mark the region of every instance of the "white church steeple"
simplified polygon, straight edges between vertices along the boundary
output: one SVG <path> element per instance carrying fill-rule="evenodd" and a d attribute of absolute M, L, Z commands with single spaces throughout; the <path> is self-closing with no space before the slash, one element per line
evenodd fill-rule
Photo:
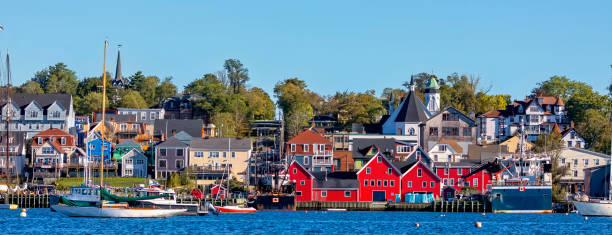
<path fill-rule="evenodd" d="M 440 86 L 438 84 L 435 76 L 431 76 L 428 82 L 426 87 L 424 96 L 425 102 L 425 106 L 432 116 L 435 115 L 440 112 L 440 89 L 439 91 Z"/>

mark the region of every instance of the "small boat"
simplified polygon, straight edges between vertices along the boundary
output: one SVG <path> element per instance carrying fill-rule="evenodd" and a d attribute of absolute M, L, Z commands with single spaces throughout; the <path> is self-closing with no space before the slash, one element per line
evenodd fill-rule
<path fill-rule="evenodd" d="M 223 213 L 252 213 L 258 211 L 254 208 L 250 207 L 232 206 L 216 206 L 215 209 L 220 212 Z"/>
<path fill-rule="evenodd" d="M 105 204 L 101 207 L 85 207 L 61 205 L 53 205 L 52 208 L 58 212 L 69 217 L 95 217 L 118 218 L 165 218 L 183 213 L 188 209 L 166 209 L 144 208 L 131 208 L 125 203 L 119 203 L 115 204 Z"/>
<path fill-rule="evenodd" d="M 343 208 L 329 208 L 325 210 L 328 211 L 335 212 L 338 211 L 347 211 L 347 209 Z"/>
<path fill-rule="evenodd" d="M 587 202 L 579 201 L 574 201 L 573 203 L 576 208 L 581 215 L 586 216 L 599 216 L 612 217 L 612 201 L 608 200 L 593 200 L 591 201 L 585 201 Z"/>

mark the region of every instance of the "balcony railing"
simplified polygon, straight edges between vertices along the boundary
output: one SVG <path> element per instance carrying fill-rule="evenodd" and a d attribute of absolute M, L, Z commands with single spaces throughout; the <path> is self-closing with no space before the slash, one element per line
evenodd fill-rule
<path fill-rule="evenodd" d="M 41 162 L 35 162 L 33 165 L 34 168 L 51 168 L 62 167 L 63 164 L 59 163 L 47 162 L 49 163 Z"/>
<path fill-rule="evenodd" d="M 64 165 L 71 168 L 79 168 L 84 167 L 84 164 L 82 163 L 68 163 Z M 118 163 L 113 162 L 111 163 L 106 163 L 104 164 L 104 168 L 111 169 L 117 169 L 118 165 Z M 89 162 L 88 165 L 89 168 L 100 168 L 100 163 L 98 162 Z"/>
<path fill-rule="evenodd" d="M 313 165 L 331 165 L 332 163 L 332 158 L 325 158 L 319 159 L 313 158 L 313 162 L 312 160 Z"/>
<path fill-rule="evenodd" d="M 211 167 L 199 166 L 197 167 L 191 167 L 190 169 L 192 173 L 197 174 L 226 174 L 228 170 L 223 167 L 216 167 L 218 168 Z M 230 170 L 231 172 L 231 167 Z"/>
<path fill-rule="evenodd" d="M 314 152 L 314 155 L 317 156 L 333 156 L 333 151 L 329 150 L 324 150 L 326 151 L 320 151 Z"/>

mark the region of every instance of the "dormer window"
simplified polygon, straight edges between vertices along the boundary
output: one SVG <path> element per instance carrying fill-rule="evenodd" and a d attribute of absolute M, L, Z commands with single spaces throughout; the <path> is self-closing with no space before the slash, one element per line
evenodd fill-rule
<path fill-rule="evenodd" d="M 66 141 L 65 137 L 61 137 L 61 145 L 65 145 L 66 143 Z"/>
<path fill-rule="evenodd" d="M 55 118 L 60 118 L 61 115 L 59 111 L 53 111 L 52 113 L 52 117 Z"/>
<path fill-rule="evenodd" d="M 29 117 L 32 118 L 37 118 L 38 114 L 38 112 L 36 111 L 29 111 Z"/>
<path fill-rule="evenodd" d="M 37 140 L 37 142 L 39 145 L 42 144 L 42 137 L 38 137 Z"/>

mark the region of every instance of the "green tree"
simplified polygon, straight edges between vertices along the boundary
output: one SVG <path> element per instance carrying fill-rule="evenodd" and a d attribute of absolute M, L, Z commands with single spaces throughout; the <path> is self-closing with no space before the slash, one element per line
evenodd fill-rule
<path fill-rule="evenodd" d="M 160 102 L 166 98 L 175 96 L 177 94 L 177 90 L 176 86 L 172 83 L 172 77 L 166 77 L 163 82 L 156 87 L 155 94 L 154 104 L 159 104 Z"/>
<path fill-rule="evenodd" d="M 581 121 L 576 125 L 576 129 L 586 141 L 587 145 L 586 147 L 594 151 L 609 154 L 610 152 L 610 140 L 611 126 L 610 122 L 603 111 L 595 109 L 589 109 L 585 111 Z"/>
<path fill-rule="evenodd" d="M 369 90 L 363 93 L 347 92 L 338 92 L 333 96 L 327 98 L 327 100 L 323 106 L 326 114 L 332 114 L 338 117 L 339 122 L 344 125 L 345 129 L 349 130 L 353 123 L 373 123 L 377 121 L 385 111 L 385 109 L 382 104 L 382 100 L 375 97 L 375 93 L 374 90 Z"/>
<path fill-rule="evenodd" d="M 283 112 L 285 124 L 285 128 L 290 138 L 298 134 L 304 126 L 308 126 L 308 122 L 313 116 L 313 108 L 308 97 L 313 93 L 308 90 L 305 82 L 296 78 L 291 78 L 277 83 L 274 89 L 275 96 L 277 97 L 277 102 L 278 106 Z"/>
<path fill-rule="evenodd" d="M 156 90 L 161 80 L 156 76 L 144 76 L 140 70 L 133 75 L 129 77 L 128 88 L 139 92 L 146 102 L 147 102 L 148 106 L 152 106 L 156 105 L 156 98 L 160 98 L 156 94 Z"/>
<path fill-rule="evenodd" d="M 247 115 L 249 119 L 256 120 L 269 120 L 274 119 L 275 115 L 275 105 L 268 94 L 264 90 L 260 88 L 255 87 L 251 89 L 245 95 L 244 94 L 248 108 Z"/>
<path fill-rule="evenodd" d="M 23 93 L 34 94 L 43 94 L 44 92 L 44 91 L 41 86 L 37 82 L 33 81 L 28 81 L 22 85 L 19 90 Z"/>
<path fill-rule="evenodd" d="M 233 94 L 237 94 L 240 90 L 246 83 L 249 79 L 248 73 L 248 69 L 244 67 L 242 63 L 237 59 L 227 59 L 224 64 L 224 68 L 226 71 L 229 82 L 233 92 Z"/>
<path fill-rule="evenodd" d="M 555 96 L 559 96 L 565 101 L 569 100 L 573 96 L 576 94 L 582 94 L 587 91 L 592 90 L 592 87 L 583 82 L 571 80 L 564 76 L 559 76 L 555 75 L 545 81 L 538 83 L 538 86 L 532 90 L 532 93 L 537 94 L 539 93 L 545 95 Z"/>
<path fill-rule="evenodd" d="M 53 66 L 49 66 L 48 68 L 41 71 L 36 72 L 34 77 L 31 80 L 38 83 L 45 92 L 46 93 L 59 93 L 76 94 L 77 87 L 79 82 L 78 81 L 74 71 L 68 69 L 66 65 L 60 62 Z"/>
<path fill-rule="evenodd" d="M 125 91 L 124 91 L 120 100 L 119 107 L 126 108 L 136 108 L 140 109 L 147 108 L 149 107 L 145 100 L 142 97 L 139 92 L 132 90 L 127 90 Z"/>
<path fill-rule="evenodd" d="M 96 92 L 91 92 L 81 99 L 79 99 L 79 101 L 76 106 L 75 104 L 76 112 L 80 115 L 89 115 L 95 110 L 101 110 L 102 106 L 102 93 Z M 108 97 L 105 97 L 107 104 L 108 102 Z"/>
<path fill-rule="evenodd" d="M 548 134 L 543 134 L 534 142 L 533 151 L 538 153 L 555 151 L 563 148 L 564 146 L 564 142 L 561 137 L 561 134 L 554 132 L 552 132 Z"/>

